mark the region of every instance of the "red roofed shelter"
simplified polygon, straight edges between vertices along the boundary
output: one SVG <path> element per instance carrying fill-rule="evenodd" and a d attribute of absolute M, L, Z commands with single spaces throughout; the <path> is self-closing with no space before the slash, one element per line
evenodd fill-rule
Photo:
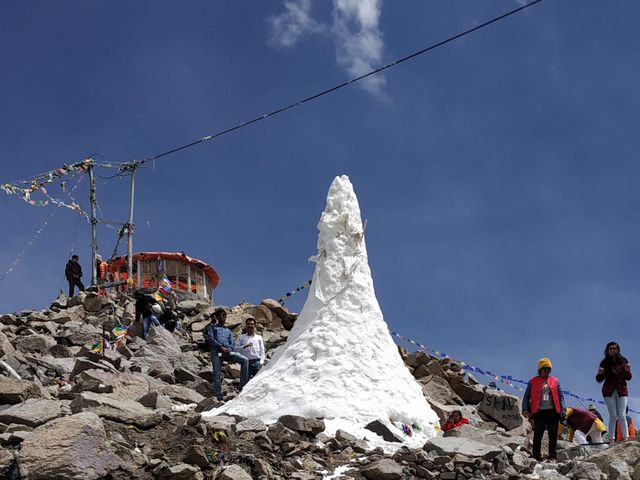
<path fill-rule="evenodd" d="M 133 288 L 157 288 L 164 277 L 165 273 L 168 279 L 172 282 L 175 291 L 187 291 L 207 300 L 212 298 L 213 290 L 219 285 L 219 275 L 211 266 L 201 260 L 188 256 L 184 253 L 166 252 L 141 252 L 133 254 Z M 108 268 L 114 282 L 127 281 L 127 256 L 121 256 L 110 259 Z"/>

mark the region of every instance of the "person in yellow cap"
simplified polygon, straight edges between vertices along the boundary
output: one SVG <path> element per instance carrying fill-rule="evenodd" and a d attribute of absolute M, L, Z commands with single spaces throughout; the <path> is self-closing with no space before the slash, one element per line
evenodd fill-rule
<path fill-rule="evenodd" d="M 564 413 L 565 405 L 561 388 L 557 378 L 550 375 L 552 365 L 551 360 L 545 357 L 540 359 L 537 365 L 538 375 L 529 380 L 523 399 L 523 415 L 533 421 L 533 428 L 534 432 L 532 457 L 541 461 L 541 449 L 542 439 L 545 429 L 548 433 L 549 443 L 549 453 L 548 462 L 557 463 L 557 454 L 556 450 L 559 422 Z"/>
<path fill-rule="evenodd" d="M 565 419 L 560 423 L 558 435 L 562 434 L 565 424 L 569 427 L 570 431 L 569 436 L 569 442 L 573 441 L 575 436 L 576 443 L 581 445 L 594 444 L 600 448 L 606 448 L 602 434 L 607 430 L 604 424 L 594 413 L 587 410 L 576 408 L 566 408 Z"/>

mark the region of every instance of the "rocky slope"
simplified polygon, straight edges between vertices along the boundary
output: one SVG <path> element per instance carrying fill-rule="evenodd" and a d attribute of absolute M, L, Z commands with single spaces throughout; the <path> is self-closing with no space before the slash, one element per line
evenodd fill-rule
<path fill-rule="evenodd" d="M 0 470 L 4 478 L 33 480 L 48 479 L 222 479 L 380 479 L 579 479 L 640 480 L 640 443 L 633 441 L 602 451 L 560 442 L 560 463 L 554 466 L 529 459 L 529 428 L 519 413 L 519 398 L 478 384 L 460 365 L 419 352 L 400 351 L 407 367 L 422 387 L 424 395 L 442 419 L 452 410 L 460 408 L 472 423 L 429 441 L 421 449 L 398 448 L 403 440 L 376 421 L 368 427 L 386 440 L 386 449 L 372 449 L 361 439 L 339 430 L 334 437 L 325 436 L 323 420 L 286 416 L 269 426 L 256 419 L 222 415 L 204 423 L 199 413 L 218 405 L 213 396 L 211 366 L 203 335 L 212 306 L 194 299 L 184 299 L 176 305 L 183 329 L 181 334 L 172 334 L 163 328 L 153 329 L 146 342 L 137 336 L 141 326 L 133 324 L 126 345 L 100 354 L 88 348 L 117 325 L 130 325 L 133 315 L 133 300 L 118 292 L 104 297 L 91 293 L 68 299 L 60 297 L 47 309 L 0 316 Z M 270 355 L 285 341 L 296 316 L 271 299 L 257 306 L 245 304 L 230 309 L 227 325 L 239 333 L 246 313 L 256 317 Z M 225 367 L 223 388 L 227 399 L 235 397 L 239 370 L 232 365 Z"/>

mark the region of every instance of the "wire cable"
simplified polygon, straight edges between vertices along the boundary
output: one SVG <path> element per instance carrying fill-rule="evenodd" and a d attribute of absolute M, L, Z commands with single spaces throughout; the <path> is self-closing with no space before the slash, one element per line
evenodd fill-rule
<path fill-rule="evenodd" d="M 281 113 L 336 91 L 405 62 L 482 29 L 542 2 L 544 0 L 535 0 L 491 19 L 427 47 L 412 53 L 367 73 L 326 89 L 308 97 L 231 127 L 213 134 L 205 136 L 189 143 L 152 156 L 141 160 L 133 160 L 129 165 L 137 166 L 155 160 L 208 141 Z"/>

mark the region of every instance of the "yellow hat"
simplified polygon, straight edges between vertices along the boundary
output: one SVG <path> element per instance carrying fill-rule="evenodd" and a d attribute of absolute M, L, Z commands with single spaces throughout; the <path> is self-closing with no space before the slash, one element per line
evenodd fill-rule
<path fill-rule="evenodd" d="M 545 358 L 542 358 L 538 361 L 537 368 L 538 371 L 543 368 L 552 368 L 552 364 L 549 358 L 543 357 Z"/>

